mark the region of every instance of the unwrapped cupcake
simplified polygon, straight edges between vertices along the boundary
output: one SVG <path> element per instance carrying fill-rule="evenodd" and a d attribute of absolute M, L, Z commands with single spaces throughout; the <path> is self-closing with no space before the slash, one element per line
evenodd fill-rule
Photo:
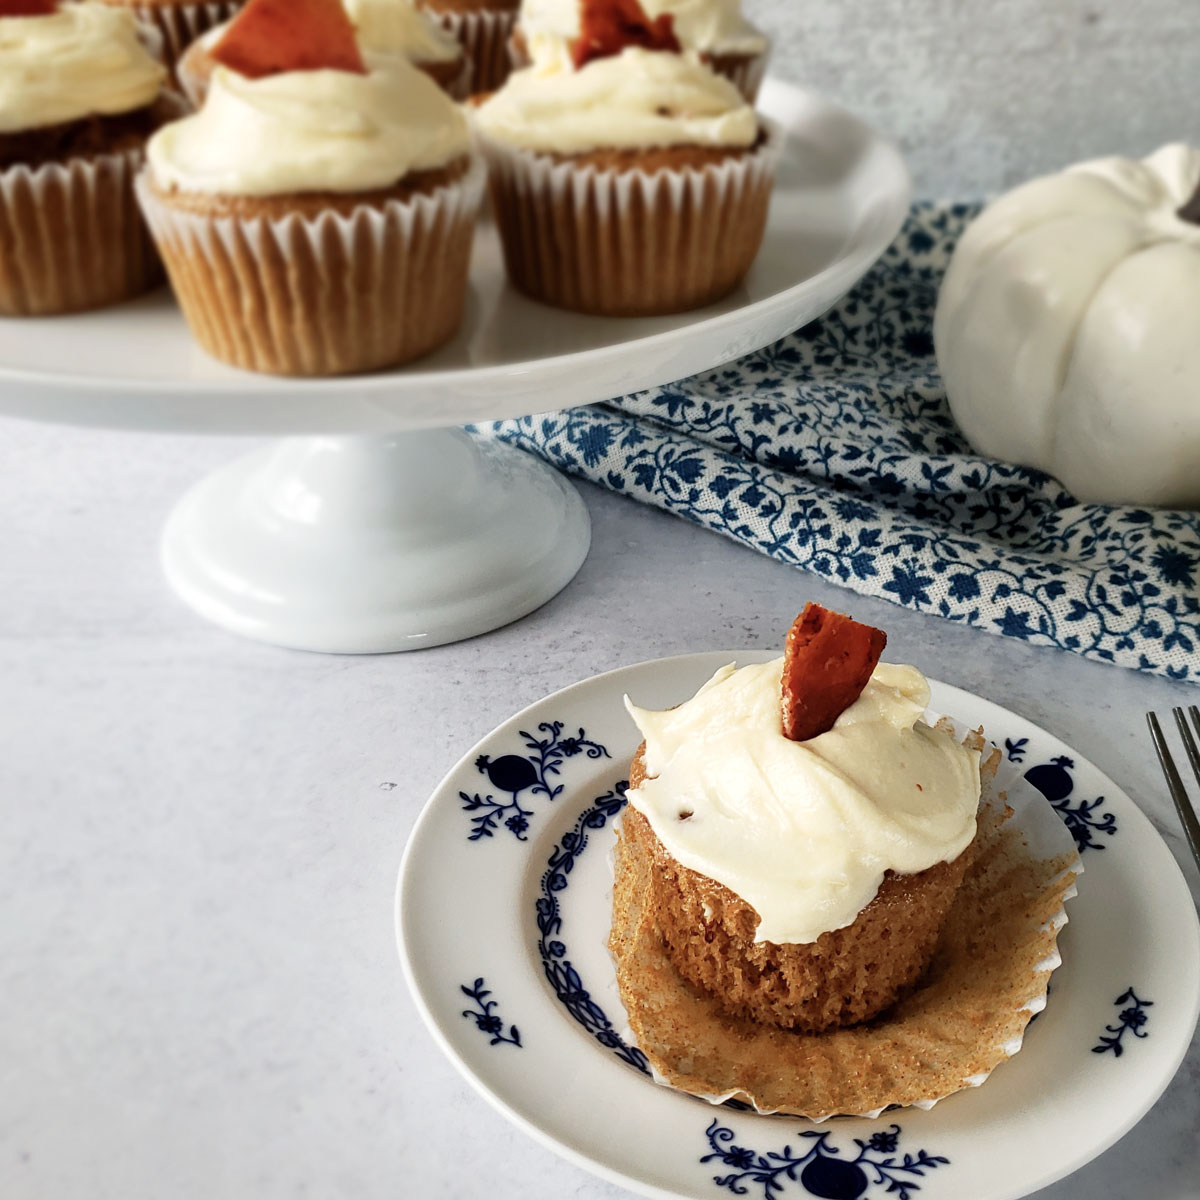
<path fill-rule="evenodd" d="M 676 38 L 685 49 L 695 51 L 717 73 L 732 80 L 748 101 L 754 103 L 765 71 L 769 47 L 768 38 L 743 16 L 741 0 L 641 0 L 641 7 L 651 20 L 669 15 Z M 580 0 L 522 0 L 511 45 L 513 62 L 521 67 L 555 52 L 555 47 L 572 43 L 581 36 Z"/>
<path fill-rule="evenodd" d="M 96 1 L 129 11 L 140 20 L 157 28 L 162 37 L 164 61 L 173 69 L 189 45 L 208 30 L 230 19 L 242 6 L 245 0 L 98 0 Z M 299 5 L 304 0 L 284 0 Z"/>
<path fill-rule="evenodd" d="M 779 128 L 756 114 L 732 83 L 711 71 L 694 52 L 683 52 L 668 16 L 632 23 L 612 7 L 614 0 L 583 0 L 583 33 L 571 47 L 569 60 L 556 53 L 512 74 L 503 88 L 476 108 L 474 116 L 488 164 L 492 201 L 510 280 L 530 297 L 561 307 L 599 315 L 641 316 L 683 311 L 707 305 L 735 289 L 753 263 L 763 238 L 781 140 Z"/>
<path fill-rule="evenodd" d="M 136 296 L 161 278 L 161 268 L 138 211 L 132 182 L 143 160 L 146 140 L 158 127 L 184 111 L 183 101 L 164 88 L 168 73 L 147 46 L 132 13 L 89 3 L 59 5 L 53 0 L 0 0 L 0 315 L 42 315 L 96 308 Z"/>
<path fill-rule="evenodd" d="M 1031 853 L 1022 832 L 1005 828 L 1012 811 L 993 785 L 998 751 L 981 764 L 982 737 L 923 721 L 930 688 L 916 668 L 881 663 L 884 634 L 811 604 L 794 624 L 782 660 L 718 672 L 694 697 L 663 713 L 628 706 L 645 739 L 633 763 L 615 858 L 614 911 L 610 944 L 633 1037 L 662 1081 L 715 1102 L 734 1097 L 762 1110 L 810 1116 L 872 1115 L 892 1104 L 930 1105 L 949 1093 L 976 1084 L 1019 1047 L 1027 1021 L 1041 1008 L 1078 862 L 1069 833 L 1051 815 L 1056 850 L 1045 860 Z"/>
<path fill-rule="evenodd" d="M 358 45 L 364 53 L 376 55 L 396 54 L 406 58 L 427 74 L 455 100 L 464 100 L 470 95 L 472 74 L 471 62 L 456 39 L 444 31 L 432 17 L 416 8 L 412 0 L 341 0 L 353 24 Z M 223 24 L 214 28 L 192 43 L 178 63 L 177 73 L 180 86 L 197 107 L 202 103 L 216 63 L 210 50 L 224 36 L 227 26 Z"/>
<path fill-rule="evenodd" d="M 218 63 L 201 111 L 162 130 L 149 142 L 147 167 L 138 180 L 139 197 L 193 335 L 213 356 L 243 368 L 285 375 L 328 375 L 397 365 L 429 352 L 451 337 L 462 319 L 474 225 L 483 184 L 483 165 L 472 157 L 468 127 L 460 108 L 425 74 L 400 57 L 361 55 L 340 0 L 325 0 L 306 26 L 290 25 L 287 39 L 273 37 L 275 0 L 251 0 L 212 51 Z"/>

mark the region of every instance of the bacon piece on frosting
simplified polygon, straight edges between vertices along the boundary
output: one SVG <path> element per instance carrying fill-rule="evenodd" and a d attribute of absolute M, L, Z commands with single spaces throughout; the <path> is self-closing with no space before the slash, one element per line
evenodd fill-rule
<path fill-rule="evenodd" d="M 211 54 L 215 61 L 248 78 L 259 78 L 284 72 L 329 69 L 366 74 L 366 68 L 355 37 L 354 28 L 340 0 L 250 0 L 232 21 L 223 37 L 212 47 Z"/>
<path fill-rule="evenodd" d="M 782 722 L 784 737 L 794 741 L 808 740 L 830 730 L 842 712 L 855 702 L 867 684 L 886 645 L 886 633 L 810 602 L 793 624 L 787 636 L 782 681 Z"/>
<path fill-rule="evenodd" d="M 59 0 L 0 0 L 0 17 L 27 17 L 49 15 L 55 14 L 59 7 Z"/>
<path fill-rule="evenodd" d="M 572 59 L 577 70 L 593 59 L 619 55 L 625 48 L 634 46 L 657 51 L 681 52 L 681 46 L 674 33 L 672 15 L 663 14 L 651 21 L 637 0 L 580 0 L 580 35 L 571 45 Z"/>

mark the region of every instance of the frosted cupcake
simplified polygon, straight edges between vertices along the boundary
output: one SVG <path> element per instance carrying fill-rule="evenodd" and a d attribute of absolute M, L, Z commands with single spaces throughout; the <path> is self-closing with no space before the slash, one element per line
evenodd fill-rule
<path fill-rule="evenodd" d="M 473 87 L 476 92 L 490 92 L 502 84 L 509 73 L 510 63 L 508 44 L 513 32 L 520 0 L 418 0 L 418 5 L 436 19 L 443 29 L 459 42 L 473 65 Z"/>
<path fill-rule="evenodd" d="M 353 24 L 360 49 L 371 55 L 395 54 L 404 57 L 426 73 L 455 100 L 465 100 L 470 94 L 472 70 L 470 61 L 457 41 L 440 27 L 428 14 L 418 11 L 411 0 L 341 0 Z M 180 85 L 196 107 L 202 104 L 216 62 L 211 52 L 228 27 L 224 24 L 211 30 L 192 44 L 179 62 L 177 72 Z"/>
<path fill-rule="evenodd" d="M 513 73 L 505 85 L 474 112 L 488 164 L 493 207 L 511 282 L 529 296 L 556 306 L 599 315 L 654 315 L 697 308 L 719 299 L 738 285 L 756 257 L 764 232 L 781 138 L 776 127 L 758 117 L 734 86 L 670 40 L 659 50 L 653 33 L 638 45 L 575 48 L 572 64 L 549 60 Z"/>
<path fill-rule="evenodd" d="M 695 51 L 716 73 L 730 79 L 749 102 L 754 103 L 765 71 L 769 48 L 768 38 L 742 15 L 741 0 L 642 0 L 641 7 L 651 20 L 666 15 L 672 19 L 673 32 L 685 50 Z M 528 66 L 532 61 L 559 53 L 561 46 L 574 42 L 581 35 L 580 0 L 522 0 L 511 45 L 514 66 Z"/>
<path fill-rule="evenodd" d="M 691 699 L 666 713 L 629 708 L 646 740 L 632 767 L 624 843 L 644 870 L 668 954 L 680 975 L 712 994 L 731 1014 L 814 1033 L 871 1019 L 891 1005 L 927 966 L 946 915 L 971 861 L 980 795 L 979 753 L 921 719 L 929 699 L 929 686 L 916 668 L 871 662 L 861 690 L 819 735 L 788 738 L 780 718 L 785 659 L 761 665 L 722 669 Z"/>
<path fill-rule="evenodd" d="M 310 38 L 340 68 L 278 71 L 253 78 L 218 65 L 201 111 L 162 130 L 148 144 L 148 167 L 137 182 L 140 200 L 193 335 L 211 354 L 238 367 L 286 375 L 328 375 L 384 367 L 410 361 L 448 340 L 462 319 L 473 228 L 482 189 L 483 166 L 471 156 L 469 131 L 461 111 L 427 75 L 397 56 L 358 58 L 349 20 L 335 0 Z M 258 0 L 252 0 L 221 43 L 221 51 L 249 74 L 259 75 L 255 62 L 276 60 L 269 26 L 251 25 Z M 238 33 L 245 19 L 255 37 Z"/>
<path fill-rule="evenodd" d="M 161 270 L 134 198 L 133 179 L 143 160 L 146 140 L 160 125 L 183 112 L 183 101 L 164 89 L 167 71 L 145 45 L 132 13 L 88 3 L 56 7 L 47 2 L 43 16 L 4 16 L 0 5 L 0 315 L 40 315 L 90 309 L 118 302 L 144 291 L 160 278 Z"/>
<path fill-rule="evenodd" d="M 621 996 L 635 1040 L 662 1081 L 714 1102 L 736 1097 L 763 1112 L 874 1115 L 890 1104 L 930 1105 L 956 1090 L 981 1083 L 995 1066 L 1018 1050 L 1029 1018 L 1041 1009 L 1079 859 L 1069 834 L 1051 814 L 1039 840 L 1048 858 L 1032 856 L 1023 831 L 1006 828 L 1013 811 L 994 783 L 1000 755 L 975 732 L 961 737 L 950 722 L 925 723 L 929 686 L 916 668 L 882 664 L 883 634 L 811 605 L 790 632 L 785 657 L 765 664 L 719 670 L 692 698 L 663 713 L 627 706 L 646 740 L 635 757 L 614 859 L 613 923 L 610 938 Z"/>
<path fill-rule="evenodd" d="M 208 30 L 230 19 L 242 6 L 245 0 L 97 0 L 97 2 L 128 10 L 140 19 L 158 29 L 163 38 L 163 54 L 168 66 L 173 69 L 189 45 Z"/>

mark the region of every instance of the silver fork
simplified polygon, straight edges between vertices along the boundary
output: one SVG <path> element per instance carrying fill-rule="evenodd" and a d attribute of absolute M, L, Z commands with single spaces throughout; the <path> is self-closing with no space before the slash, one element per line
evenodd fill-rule
<path fill-rule="evenodd" d="M 1148 712 L 1147 720 L 1162 769 L 1174 804 L 1185 831 L 1186 837 L 1198 867 L 1200 867 L 1200 822 L 1173 760 L 1155 713 Z M 1176 707 L 1172 711 L 1194 775 L 1200 783 L 1200 747 L 1187 722 L 1183 708 Z M 1186 711 L 1197 733 L 1200 734 L 1200 708 L 1192 704 Z"/>

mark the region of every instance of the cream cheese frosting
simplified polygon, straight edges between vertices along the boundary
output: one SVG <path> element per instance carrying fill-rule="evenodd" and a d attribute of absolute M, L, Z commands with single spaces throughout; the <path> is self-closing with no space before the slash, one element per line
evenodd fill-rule
<path fill-rule="evenodd" d="M 651 20 L 669 14 L 673 19 L 673 31 L 684 48 L 719 54 L 753 55 L 764 52 L 768 41 L 742 14 L 740 0 L 641 0 L 642 9 Z M 580 36 L 579 0 L 523 0 L 518 19 L 518 25 L 534 53 L 534 40 L 544 37 L 572 40 Z"/>
<path fill-rule="evenodd" d="M 646 782 L 628 793 L 629 804 L 645 817 L 666 849 L 683 865 L 726 886 L 753 907 L 760 917 L 755 939 L 780 944 L 813 942 L 823 933 L 850 925 L 874 896 L 887 870 L 909 875 L 957 857 L 974 838 L 980 789 L 979 754 L 920 720 L 929 700 L 928 683 L 916 668 L 880 663 L 863 692 L 828 732 L 802 742 L 789 741 L 782 734 L 780 702 L 783 658 L 761 665 L 721 668 L 691 700 L 662 713 L 625 704 L 645 739 Z"/>
<path fill-rule="evenodd" d="M 592 60 L 579 70 L 565 69 L 562 60 L 544 59 L 511 74 L 503 87 L 476 110 L 475 118 L 482 132 L 498 141 L 539 152 L 575 154 L 602 148 L 643 148 L 691 145 L 745 148 L 753 144 L 758 136 L 758 118 L 733 84 L 709 70 L 695 53 L 679 54 L 626 47 L 619 55 Z"/>
<path fill-rule="evenodd" d="M 355 26 L 358 39 L 363 48 L 374 52 L 402 54 L 414 62 L 447 62 L 456 60 L 463 53 L 458 41 L 444 30 L 426 13 L 417 9 L 411 0 L 341 0 Z"/>
<path fill-rule="evenodd" d="M 439 168 L 470 152 L 469 130 L 463 113 L 427 75 L 400 57 L 365 54 L 368 74 L 328 70 L 288 72 L 251 80 L 221 66 L 214 72 L 204 105 L 197 113 L 160 129 L 149 141 L 147 155 L 154 182 L 160 187 L 226 195 L 272 195 L 318 191 L 355 192 L 390 187 L 409 172 Z"/>
<path fill-rule="evenodd" d="M 146 107 L 155 101 L 167 76 L 166 68 L 144 46 L 132 10 L 93 3 L 67 4 L 51 15 L 28 17 L 0 17 L 0 132 L 10 132 L 65 123 L 96 115 L 115 115 Z"/>

